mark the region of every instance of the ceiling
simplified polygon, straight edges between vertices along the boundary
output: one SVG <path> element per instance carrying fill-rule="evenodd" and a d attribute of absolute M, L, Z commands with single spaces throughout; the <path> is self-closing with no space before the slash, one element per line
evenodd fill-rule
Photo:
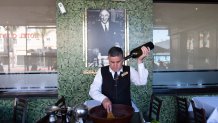
<path fill-rule="evenodd" d="M 182 3 L 154 3 L 153 11 L 154 19 L 154 25 L 158 27 L 168 27 L 166 28 L 176 25 L 182 27 L 180 28 L 190 27 L 196 25 L 200 25 L 210 23 L 212 22 L 217 23 L 218 17 L 218 15 L 216 14 L 218 10 L 218 4 L 206 4 Z"/>
<path fill-rule="evenodd" d="M 17 25 L 21 26 L 30 25 L 55 25 L 56 19 L 56 0 L 0 0 L 0 25 Z"/>

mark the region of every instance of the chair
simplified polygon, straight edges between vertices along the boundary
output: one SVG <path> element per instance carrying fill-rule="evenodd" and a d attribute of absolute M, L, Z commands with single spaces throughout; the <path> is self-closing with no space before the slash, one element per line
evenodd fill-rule
<path fill-rule="evenodd" d="M 62 109 L 58 111 L 56 115 L 62 116 L 62 118 L 67 119 L 63 117 L 65 117 L 66 116 L 67 108 L 65 101 L 65 100 L 64 96 L 61 96 L 55 104 L 55 106 L 57 106 Z"/>
<path fill-rule="evenodd" d="M 194 115 L 194 117 L 195 123 L 206 123 L 206 117 L 205 110 L 202 108 L 197 108 L 195 105 L 194 101 L 192 100 L 191 99 L 191 104 L 193 109 Z"/>
<path fill-rule="evenodd" d="M 61 108 L 66 108 L 66 105 L 64 96 L 61 96 L 55 104 L 55 106 L 57 106 Z"/>
<path fill-rule="evenodd" d="M 56 112 L 57 114 L 55 115 L 62 116 L 62 111 L 66 111 L 66 107 L 65 98 L 64 96 L 61 96 L 54 105 L 59 107 L 60 108 L 64 110 L 58 110 L 60 111 Z M 51 114 L 48 114 L 42 118 L 35 123 L 47 123 L 49 119 L 49 115 Z"/>
<path fill-rule="evenodd" d="M 27 107 L 28 101 L 26 99 L 22 98 L 15 98 L 14 105 L 13 118 L 13 122 L 16 123 L 25 123 L 26 119 Z"/>
<path fill-rule="evenodd" d="M 149 111 L 148 120 L 150 121 L 154 120 L 159 121 L 159 117 L 162 104 L 162 100 L 152 94 L 151 97 Z"/>
<path fill-rule="evenodd" d="M 190 123 L 189 115 L 188 110 L 188 103 L 187 98 L 183 98 L 176 96 L 177 111 L 177 123 Z"/>

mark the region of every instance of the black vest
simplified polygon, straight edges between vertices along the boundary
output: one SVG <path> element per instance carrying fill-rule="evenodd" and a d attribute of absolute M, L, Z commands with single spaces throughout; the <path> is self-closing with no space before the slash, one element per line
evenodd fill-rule
<path fill-rule="evenodd" d="M 103 80 L 102 87 L 102 93 L 108 97 L 112 102 L 114 104 L 123 104 L 131 106 L 131 102 L 130 85 L 130 67 L 128 66 L 123 66 L 123 71 L 120 75 L 118 80 L 114 80 L 112 75 L 109 70 L 109 66 L 106 66 L 101 68 L 101 72 Z M 124 75 L 124 73 L 127 73 L 127 72 L 129 73 Z M 120 76 L 123 75 L 125 76 Z"/>

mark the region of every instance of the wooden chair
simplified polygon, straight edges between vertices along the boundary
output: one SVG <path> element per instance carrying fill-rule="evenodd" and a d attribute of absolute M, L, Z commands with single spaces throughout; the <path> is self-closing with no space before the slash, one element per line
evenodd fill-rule
<path fill-rule="evenodd" d="M 61 96 L 55 104 L 55 106 L 57 106 L 62 109 L 58 111 L 56 115 L 62 116 L 63 119 L 66 119 L 67 107 L 66 105 L 64 96 Z"/>
<path fill-rule="evenodd" d="M 187 98 L 183 98 L 176 96 L 177 111 L 177 123 L 190 123 L 189 115 L 188 110 L 188 103 Z"/>
<path fill-rule="evenodd" d="M 159 121 L 159 117 L 162 104 L 162 100 L 157 97 L 153 95 L 151 95 L 150 105 L 149 109 L 148 120 L 150 121 L 154 120 Z"/>
<path fill-rule="evenodd" d="M 206 117 L 205 110 L 202 108 L 197 108 L 195 105 L 194 101 L 192 100 L 191 99 L 191 104 L 193 109 L 194 115 L 194 117 L 195 123 L 206 123 Z"/>
<path fill-rule="evenodd" d="M 14 104 L 13 119 L 13 123 L 25 123 L 26 120 L 27 108 L 28 101 L 26 99 L 22 98 L 15 98 Z"/>
<path fill-rule="evenodd" d="M 57 106 L 61 108 L 66 108 L 66 105 L 64 96 L 61 96 L 55 104 L 55 106 Z"/>

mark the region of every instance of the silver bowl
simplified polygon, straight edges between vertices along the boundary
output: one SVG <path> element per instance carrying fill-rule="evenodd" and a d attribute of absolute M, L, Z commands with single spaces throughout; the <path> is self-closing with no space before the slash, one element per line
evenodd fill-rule
<path fill-rule="evenodd" d="M 86 105 L 82 104 L 80 104 L 76 105 L 73 109 L 73 112 L 74 116 L 76 119 L 83 118 L 87 117 L 88 113 L 88 107 Z"/>

